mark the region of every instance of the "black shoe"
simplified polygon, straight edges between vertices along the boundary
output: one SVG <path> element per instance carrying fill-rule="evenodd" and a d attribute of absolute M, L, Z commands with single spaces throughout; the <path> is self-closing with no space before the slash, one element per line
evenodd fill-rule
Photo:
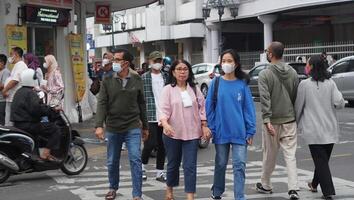
<path fill-rule="evenodd" d="M 220 196 L 215 196 L 211 195 L 211 199 L 214 200 L 219 200 L 223 198 Z"/>
<path fill-rule="evenodd" d="M 332 195 L 329 195 L 321 197 L 326 200 L 333 200 L 333 199 Z"/>
<path fill-rule="evenodd" d="M 299 198 L 299 197 L 298 193 L 294 190 L 290 190 L 288 193 L 289 195 L 289 199 L 292 200 L 298 200 Z"/>
<path fill-rule="evenodd" d="M 256 186 L 256 191 L 258 191 L 260 193 L 267 194 L 271 194 L 272 193 L 272 189 L 268 189 L 270 190 L 263 188 L 263 187 L 261 183 L 256 183 L 255 188 Z"/>

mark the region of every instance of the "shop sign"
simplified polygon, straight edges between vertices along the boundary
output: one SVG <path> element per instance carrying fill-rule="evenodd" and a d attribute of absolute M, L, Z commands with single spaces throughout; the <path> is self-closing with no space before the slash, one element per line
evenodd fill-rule
<path fill-rule="evenodd" d="M 18 47 L 22 48 L 25 53 L 27 52 L 27 28 L 26 26 L 8 25 L 10 24 L 6 25 L 6 32 L 8 51 L 8 55 L 10 55 L 11 49 L 14 47 Z M 13 65 L 10 65 L 10 69 L 12 69 Z"/>
<path fill-rule="evenodd" d="M 29 4 L 34 4 L 42 6 L 46 6 L 53 7 L 63 8 L 72 9 L 73 5 L 73 0 L 27 0 L 26 3 Z"/>
<path fill-rule="evenodd" d="M 82 35 L 78 34 L 71 34 L 67 37 L 69 37 L 69 46 L 70 52 L 69 50 L 71 60 L 71 64 L 73 71 L 75 85 L 76 91 L 76 102 L 78 102 L 82 101 L 84 95 L 86 90 L 86 80 L 85 82 L 86 74 L 86 69 L 84 63 L 84 59 L 83 40 Z"/>
<path fill-rule="evenodd" d="M 108 5 L 96 4 L 95 13 L 95 24 L 111 24 L 111 12 L 110 5 Z"/>
<path fill-rule="evenodd" d="M 26 5 L 25 7 L 24 5 L 24 18 L 26 22 L 42 24 L 46 24 L 58 26 L 67 26 L 70 21 L 70 13 L 68 9 L 55 8 L 51 7 L 39 7 L 30 5 Z"/>

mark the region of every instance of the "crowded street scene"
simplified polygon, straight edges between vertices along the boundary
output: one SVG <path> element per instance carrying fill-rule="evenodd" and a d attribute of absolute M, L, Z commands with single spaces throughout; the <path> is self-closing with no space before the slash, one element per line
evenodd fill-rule
<path fill-rule="evenodd" d="M 0 200 L 228 200 L 354 200 L 354 65 L 354 1 L 347 0 L 133 0 L 0 0 Z"/>

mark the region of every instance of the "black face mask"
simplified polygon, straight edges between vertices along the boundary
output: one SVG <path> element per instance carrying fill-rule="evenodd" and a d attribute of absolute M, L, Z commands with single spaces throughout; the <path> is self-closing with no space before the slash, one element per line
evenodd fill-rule
<path fill-rule="evenodd" d="M 271 63 L 271 59 L 269 58 L 269 54 L 267 52 L 266 57 L 267 61 L 270 63 Z"/>

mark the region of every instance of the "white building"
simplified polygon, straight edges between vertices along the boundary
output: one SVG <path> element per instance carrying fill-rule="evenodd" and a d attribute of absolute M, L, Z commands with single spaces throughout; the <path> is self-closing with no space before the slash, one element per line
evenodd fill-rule
<path fill-rule="evenodd" d="M 234 48 L 240 52 L 243 65 L 250 68 L 256 61 L 260 61 L 260 55 L 268 44 L 274 39 L 283 42 L 286 46 L 285 59 L 294 60 L 297 55 L 308 56 L 325 51 L 329 54 L 337 54 L 339 58 L 354 53 L 353 35 L 354 29 L 354 2 L 350 0 L 227 0 L 239 7 L 236 18 L 232 17 L 229 8 L 225 8 L 225 13 L 221 16 L 223 49 Z M 219 45 L 219 18 L 217 9 L 212 9 L 209 18 L 203 19 L 202 6 L 219 0 L 162 0 L 150 6 L 123 11 L 118 14 L 123 16 L 116 25 L 114 35 L 115 45 L 130 49 L 138 58 L 136 64 L 141 64 L 149 53 L 154 50 L 161 50 L 168 56 L 175 58 L 183 58 L 193 63 L 206 62 L 217 62 Z M 102 26 L 96 35 L 96 48 L 105 50 L 112 45 L 111 32 L 104 33 Z M 123 33 L 119 26 L 123 20 L 127 24 L 127 28 Z M 130 45 L 137 38 L 141 44 Z M 103 53 L 98 51 L 96 56 L 98 57 Z"/>
<path fill-rule="evenodd" d="M 87 95 L 88 87 L 86 87 L 84 98 L 81 102 L 76 103 L 73 70 L 71 64 L 71 58 L 69 52 L 69 44 L 67 36 L 71 33 L 77 33 L 82 35 L 86 39 L 86 18 L 94 15 L 96 3 L 109 3 L 113 11 L 145 5 L 155 2 L 157 0 L 124 0 L 114 1 L 92 0 L 1 0 L 0 3 L 0 53 L 8 55 L 9 44 L 8 43 L 8 36 L 5 30 L 8 25 L 17 25 L 26 27 L 27 35 L 15 34 L 15 41 L 17 37 L 21 37 L 27 45 L 28 52 L 31 52 L 38 56 L 43 62 L 43 57 L 47 54 L 54 54 L 58 61 L 62 74 L 64 80 L 65 88 L 64 111 L 72 122 L 77 122 L 79 117 L 77 107 L 79 103 L 82 109 L 82 116 L 83 120 L 87 119 L 92 116 L 92 111 L 88 105 Z M 46 9 L 46 12 L 54 12 L 57 14 L 45 14 L 40 16 L 38 10 Z M 81 75 L 85 78 L 88 77 L 86 69 Z M 31 10 L 24 12 L 25 7 L 30 7 Z M 83 59 L 85 68 L 87 64 L 85 59 Z M 84 48 L 84 58 L 87 56 Z M 57 23 L 61 20 L 61 24 Z"/>

